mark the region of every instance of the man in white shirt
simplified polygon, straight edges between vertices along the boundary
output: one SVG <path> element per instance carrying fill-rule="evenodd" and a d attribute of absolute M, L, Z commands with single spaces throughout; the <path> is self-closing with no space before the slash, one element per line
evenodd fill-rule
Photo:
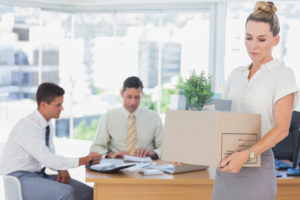
<path fill-rule="evenodd" d="M 78 158 L 68 158 L 56 155 L 53 140 L 53 128 L 50 122 L 52 118 L 59 118 L 60 114 L 63 109 L 62 105 L 63 101 L 64 90 L 56 84 L 50 83 L 44 83 L 39 86 L 36 97 L 38 109 L 26 117 L 22 119 L 15 125 L 5 146 L 0 164 L 0 171 L 2 175 L 6 174 L 14 176 L 20 180 L 23 199 L 28 200 L 93 200 L 93 189 L 90 187 L 78 181 L 71 179 L 67 169 L 77 167 L 81 165 L 88 165 L 91 160 L 94 163 L 99 163 L 101 156 L 98 152 L 93 152 L 84 157 Z M 58 175 L 47 175 L 45 172 L 45 167 L 58 170 Z"/>
<path fill-rule="evenodd" d="M 162 124 L 159 115 L 155 112 L 145 108 L 139 108 L 140 101 L 143 93 L 143 84 L 139 78 L 134 76 L 126 79 L 123 85 L 123 88 L 120 93 L 123 99 L 123 106 L 119 108 L 111 110 L 101 117 L 97 132 L 95 136 L 94 141 L 89 151 L 95 151 L 100 153 L 111 152 L 105 157 L 110 158 L 123 158 L 123 156 L 128 154 L 140 157 L 150 156 L 153 159 L 157 159 L 161 157 L 162 137 Z M 132 144 L 128 144 L 128 138 L 132 136 L 129 134 L 133 134 L 132 139 Z M 130 130 L 131 122 L 133 125 L 133 130 Z M 133 149 L 133 151 L 129 151 L 130 145 Z"/>

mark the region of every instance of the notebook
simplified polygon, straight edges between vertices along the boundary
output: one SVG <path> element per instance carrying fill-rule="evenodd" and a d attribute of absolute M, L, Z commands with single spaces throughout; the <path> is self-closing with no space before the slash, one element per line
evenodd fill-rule
<path fill-rule="evenodd" d="M 123 169 L 131 167 L 135 165 L 135 163 L 124 163 L 122 159 L 101 159 L 100 163 L 98 164 L 92 164 L 92 159 L 89 164 L 89 165 L 86 166 L 86 168 L 92 171 L 104 173 L 112 173 L 117 172 Z"/>
<path fill-rule="evenodd" d="M 134 166 L 135 164 L 130 163 L 126 163 L 119 165 L 112 164 L 108 163 L 102 163 L 98 164 L 90 165 L 86 166 L 86 168 L 92 171 L 103 173 L 112 173 L 117 172 L 123 169 Z"/>

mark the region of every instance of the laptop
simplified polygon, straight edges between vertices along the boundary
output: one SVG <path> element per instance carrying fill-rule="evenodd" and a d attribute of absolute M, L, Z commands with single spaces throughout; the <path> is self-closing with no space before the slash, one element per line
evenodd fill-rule
<path fill-rule="evenodd" d="M 157 166 L 157 169 L 159 169 L 167 173 L 175 174 L 178 173 L 189 172 L 193 171 L 204 170 L 208 168 L 208 166 L 198 165 L 183 164 L 183 165 L 166 164 L 161 165 Z"/>

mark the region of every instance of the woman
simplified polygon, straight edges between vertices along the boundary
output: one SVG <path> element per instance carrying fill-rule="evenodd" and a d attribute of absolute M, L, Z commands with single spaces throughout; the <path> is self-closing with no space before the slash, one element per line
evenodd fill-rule
<path fill-rule="evenodd" d="M 224 98 L 232 100 L 232 112 L 254 113 L 261 114 L 262 118 L 262 139 L 250 148 L 240 152 L 233 153 L 221 162 L 219 167 L 216 172 L 215 182 L 212 200 L 274 200 L 276 196 L 276 181 L 273 154 L 271 148 L 288 135 L 290 121 L 293 108 L 298 102 L 298 90 L 292 70 L 289 68 L 281 66 L 279 62 L 272 57 L 272 50 L 279 42 L 279 22 L 275 12 L 277 10 L 273 2 L 263 2 L 261 1 L 256 3 L 255 9 L 249 16 L 246 22 L 245 30 L 245 45 L 252 62 L 249 66 L 236 68 L 230 75 L 227 81 L 224 92 Z M 261 153 L 261 167 L 254 167 L 242 168 L 243 164 Z"/>

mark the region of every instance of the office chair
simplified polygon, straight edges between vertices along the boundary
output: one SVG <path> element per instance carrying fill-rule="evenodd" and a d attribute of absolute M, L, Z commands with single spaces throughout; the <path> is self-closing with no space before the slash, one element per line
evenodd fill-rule
<path fill-rule="evenodd" d="M 16 177 L 12 176 L 4 175 L 5 176 L 0 176 L 0 179 L 2 179 L 4 189 L 4 192 L 5 200 L 22 200 L 21 186 L 20 182 Z M 0 143 L 0 158 L 1 160 L 2 151 L 5 144 L 6 143 Z M 3 190 L 3 188 L 0 188 L 0 191 Z"/>
<path fill-rule="evenodd" d="M 1 176 L 1 177 L 3 181 L 4 188 L 5 200 L 22 200 L 21 186 L 20 182 L 16 177 L 12 176 L 11 176 L 3 175 L 5 176 Z"/>
<path fill-rule="evenodd" d="M 274 153 L 275 159 L 279 159 L 274 161 L 276 162 L 275 163 L 276 169 L 285 169 L 290 168 L 293 166 L 280 161 L 281 160 L 289 160 L 293 162 L 295 158 L 295 154 L 299 135 L 300 119 L 300 112 L 296 111 L 293 111 L 290 125 L 289 130 L 289 134 L 285 139 L 280 142 L 274 147 L 272 149 Z"/>

